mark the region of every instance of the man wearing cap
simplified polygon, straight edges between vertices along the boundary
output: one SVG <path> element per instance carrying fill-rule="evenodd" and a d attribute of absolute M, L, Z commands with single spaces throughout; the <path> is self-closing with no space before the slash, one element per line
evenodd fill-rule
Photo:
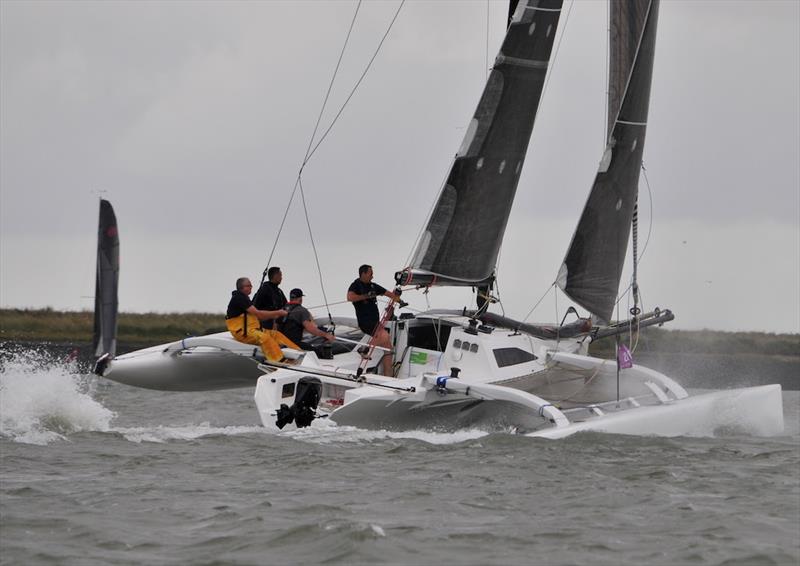
<path fill-rule="evenodd" d="M 285 336 L 305 350 L 312 350 L 311 346 L 302 340 L 304 331 L 316 336 L 323 337 L 330 342 L 335 341 L 335 336 L 318 328 L 314 321 L 310 312 L 302 304 L 304 294 L 300 288 L 295 288 L 290 291 L 289 300 L 285 308 L 287 314 L 282 324 L 282 331 Z"/>

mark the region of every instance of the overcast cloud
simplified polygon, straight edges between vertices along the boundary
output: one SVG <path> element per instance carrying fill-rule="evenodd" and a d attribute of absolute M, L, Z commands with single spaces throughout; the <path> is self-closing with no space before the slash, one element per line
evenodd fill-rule
<path fill-rule="evenodd" d="M 257 279 L 264 268 L 355 7 L 355 2 L 3 2 L 0 10 L 0 304 L 5 307 L 92 308 L 98 195 L 110 199 L 117 212 L 121 238 L 121 309 L 127 311 L 223 311 L 235 277 L 245 274 Z M 639 271 L 645 306 L 670 307 L 678 314 L 672 327 L 800 332 L 800 3 L 793 0 L 750 2 L 662 0 L 645 160 L 653 196 L 652 235 Z M 377 281 L 389 286 L 393 271 L 403 267 L 476 105 L 486 74 L 487 2 L 408 1 L 368 75 L 304 173 L 303 180 L 329 302 L 341 301 L 359 263 L 373 263 Z M 599 1 L 567 1 L 560 31 L 563 35 L 537 121 L 499 264 L 500 291 L 507 315 L 522 318 L 547 290 L 559 267 L 594 176 L 604 140 L 605 4 Z M 365 67 L 399 2 L 364 2 L 324 119 L 326 126 Z M 273 262 L 285 268 L 284 288 L 303 287 L 312 306 L 324 302 L 301 209 L 295 202 Z M 427 296 L 408 292 L 413 307 L 461 307 L 470 300 L 463 290 L 434 290 Z M 493 60 L 503 34 L 506 3 L 492 1 L 489 7 L 489 62 Z M 568 304 L 551 292 L 530 318 L 552 321 Z M 643 239 L 650 224 L 648 189 L 642 181 Z M 351 316 L 350 305 L 337 305 L 333 311 Z"/>

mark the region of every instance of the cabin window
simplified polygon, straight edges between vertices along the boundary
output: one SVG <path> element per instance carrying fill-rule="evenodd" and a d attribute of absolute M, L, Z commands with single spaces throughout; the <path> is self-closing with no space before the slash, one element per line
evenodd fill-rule
<path fill-rule="evenodd" d="M 407 343 L 408 347 L 417 348 L 436 351 L 443 352 L 448 342 L 452 326 L 436 321 L 428 321 L 421 324 L 418 318 L 414 324 L 408 326 Z"/>
<path fill-rule="evenodd" d="M 293 397 L 295 392 L 295 382 L 291 382 L 283 385 L 281 395 L 282 399 L 283 398 Z"/>
<path fill-rule="evenodd" d="M 506 367 L 532 361 L 538 359 L 535 355 L 520 348 L 512 347 L 510 348 L 498 348 L 493 350 L 493 351 L 498 367 Z"/>

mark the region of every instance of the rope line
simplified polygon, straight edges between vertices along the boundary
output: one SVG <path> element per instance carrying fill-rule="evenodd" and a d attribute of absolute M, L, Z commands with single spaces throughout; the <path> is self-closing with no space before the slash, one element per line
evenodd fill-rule
<path fill-rule="evenodd" d="M 637 267 L 640 265 L 648 247 L 652 232 L 654 222 L 653 219 L 654 208 L 652 191 L 647 174 L 647 170 L 643 161 L 641 166 L 648 192 L 649 206 L 649 221 L 647 234 L 641 253 L 636 261 Z M 621 300 L 627 296 L 632 287 L 633 282 L 631 282 L 619 295 L 615 304 L 618 304 Z M 641 289 L 639 289 L 639 293 L 641 296 Z M 643 306 L 641 310 L 645 310 Z"/>

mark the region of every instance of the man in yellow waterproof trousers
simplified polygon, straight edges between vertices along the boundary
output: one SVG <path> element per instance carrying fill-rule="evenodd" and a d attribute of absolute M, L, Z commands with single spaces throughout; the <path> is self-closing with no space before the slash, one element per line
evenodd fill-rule
<path fill-rule="evenodd" d="M 299 346 L 290 340 L 279 331 L 261 329 L 259 320 L 268 320 L 286 317 L 287 311 L 283 310 L 265 311 L 256 309 L 249 297 L 252 290 L 252 283 L 248 277 L 240 277 L 236 282 L 236 290 L 232 292 L 226 315 L 226 324 L 228 329 L 237 341 L 249 344 L 260 345 L 267 359 L 273 362 L 285 362 L 281 346 L 302 350 Z"/>

